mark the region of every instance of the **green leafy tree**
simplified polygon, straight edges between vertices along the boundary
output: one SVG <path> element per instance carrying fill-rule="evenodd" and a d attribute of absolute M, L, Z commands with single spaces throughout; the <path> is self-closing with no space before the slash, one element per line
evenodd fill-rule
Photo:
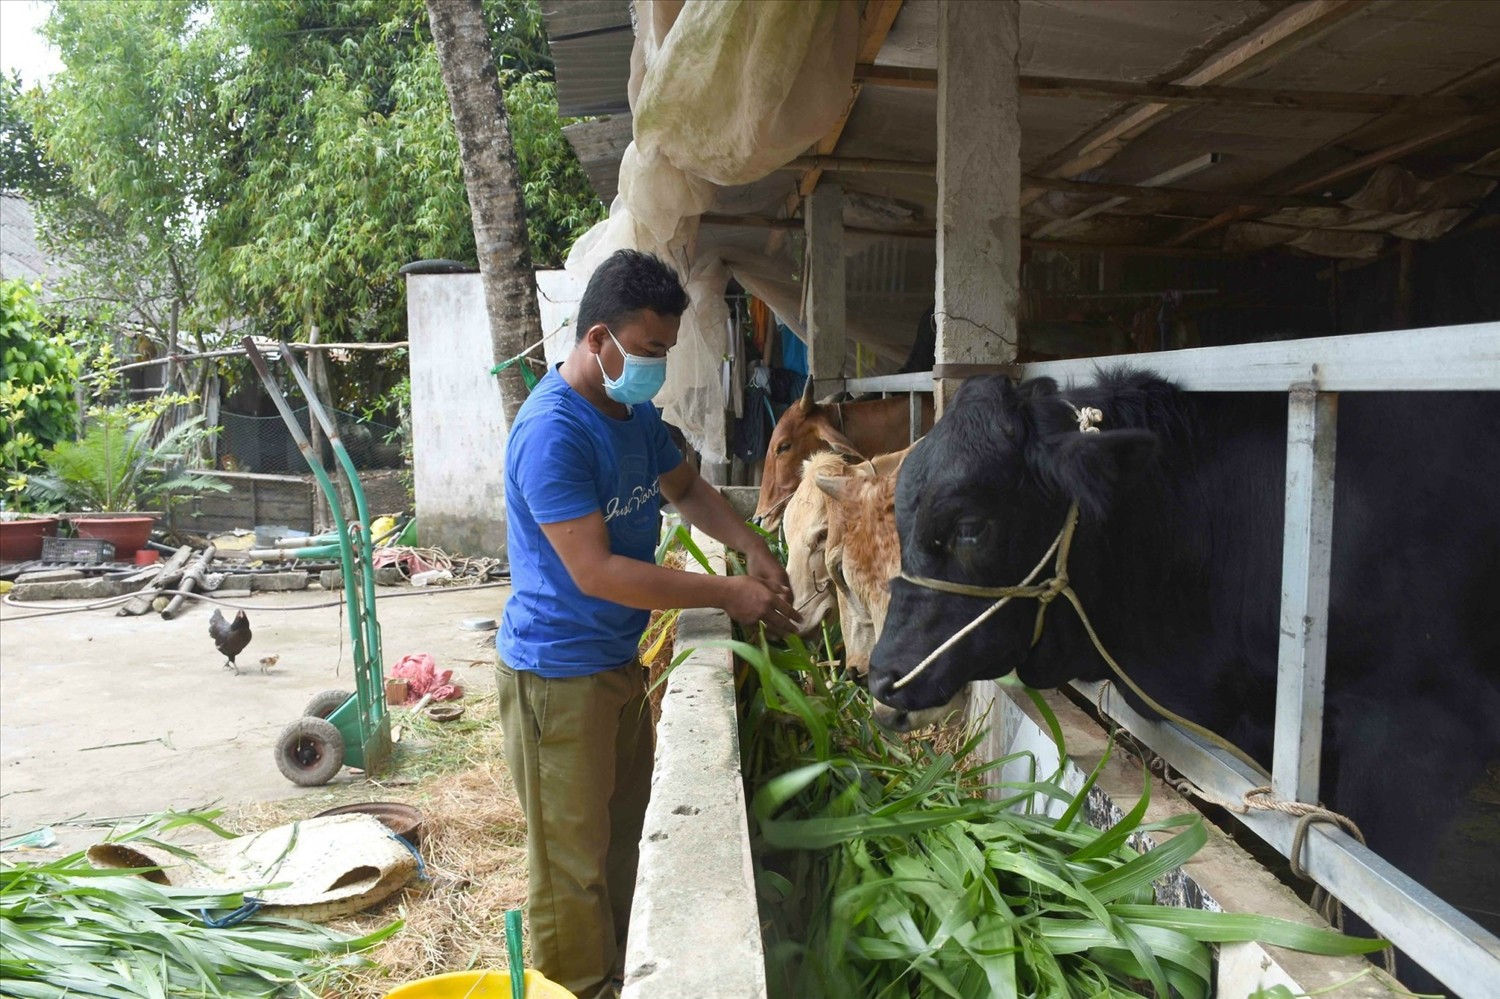
<path fill-rule="evenodd" d="M 109 331 L 125 320 L 169 351 L 181 333 L 199 348 L 222 345 L 246 330 L 301 340 L 315 323 L 326 340 L 391 340 L 405 335 L 402 264 L 426 257 L 477 258 L 456 136 L 422 0 L 110 0 L 56 0 L 45 31 L 59 49 L 65 68 L 45 91 L 22 95 L 14 83 L 0 93 L 0 140 L 22 151 L 19 186 L 36 207 L 47 242 L 88 263 L 77 286 L 65 290 L 71 312 Z M 485 0 L 492 50 L 506 81 L 535 265 L 559 266 L 570 243 L 604 212 L 560 132 L 547 43 L 536 0 Z M 403 376 L 395 360 L 364 353 L 347 366 L 343 396 L 377 396 Z M 181 387 L 201 394 L 203 383 Z"/>
<path fill-rule="evenodd" d="M 36 301 L 36 289 L 19 279 L 0 280 L 0 418 L 7 428 L 0 446 L 0 461 L 5 471 L 4 494 L 8 505 L 22 501 L 29 471 L 39 464 L 47 447 L 71 438 L 76 424 L 75 390 L 80 362 L 65 339 L 48 331 Z"/>
<path fill-rule="evenodd" d="M 25 106 L 27 98 L 18 70 L 8 75 L 0 74 L 0 191 L 16 194 L 31 192 L 54 195 L 63 186 L 56 167 L 47 160 L 37 139 Z"/>
<path fill-rule="evenodd" d="M 207 6 L 199 0 L 116 0 L 106 5 L 78 0 L 57 0 L 43 31 L 59 50 L 66 68 L 36 98 L 31 122 L 46 157 L 68 181 L 62 191 L 31 190 L 48 244 L 67 248 L 74 259 L 85 262 L 72 292 L 74 312 L 108 321 L 126 319 L 162 332 L 175 327 L 174 317 L 197 329 L 197 262 L 202 220 L 223 197 L 209 182 L 224 144 L 212 99 L 224 60 L 219 35 L 206 27 Z"/>

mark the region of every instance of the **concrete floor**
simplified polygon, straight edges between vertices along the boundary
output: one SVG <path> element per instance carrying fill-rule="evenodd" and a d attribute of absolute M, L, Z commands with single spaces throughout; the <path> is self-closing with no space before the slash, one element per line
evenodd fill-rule
<path fill-rule="evenodd" d="M 278 735 L 314 694 L 331 689 L 354 690 L 348 624 L 341 607 L 292 611 L 296 605 L 325 602 L 337 596 L 314 587 L 301 592 L 234 597 L 247 605 L 254 639 L 239 659 L 242 676 L 225 670 L 206 628 L 211 608 L 199 603 L 170 622 L 156 614 L 122 619 L 113 608 L 22 620 L 36 609 L 0 605 L 0 839 L 52 824 L 63 846 L 80 847 L 98 840 L 99 830 L 69 822 L 218 804 L 235 805 L 307 794 L 280 775 L 272 752 Z M 378 601 L 386 668 L 408 653 L 428 652 L 470 692 L 493 691 L 493 632 L 468 632 L 459 626 L 466 617 L 499 617 L 508 588 L 426 590 L 381 588 L 379 594 L 431 594 Z M 270 675 L 261 675 L 258 659 L 275 653 L 280 657 Z"/>

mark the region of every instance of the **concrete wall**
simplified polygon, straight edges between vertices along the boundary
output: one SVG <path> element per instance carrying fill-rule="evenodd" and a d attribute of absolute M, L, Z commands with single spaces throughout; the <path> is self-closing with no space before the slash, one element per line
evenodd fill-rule
<path fill-rule="evenodd" d="M 730 638 L 730 623 L 724 612 L 690 609 L 679 618 L 675 649 L 698 649 L 670 674 L 659 727 L 651 797 L 643 828 L 636 892 L 631 917 L 623 999 L 762 999 L 766 994 L 764 954 L 754 883 L 737 729 L 732 653 L 727 649 L 703 647 Z M 695 532 L 695 538 L 719 573 L 725 572 L 722 546 Z M 701 571 L 696 562 L 690 562 L 690 571 Z"/>
<path fill-rule="evenodd" d="M 456 554 L 505 558 L 506 549 L 503 486 L 505 436 L 497 378 L 489 373 L 494 361 L 479 273 L 411 275 L 407 280 L 415 494 L 421 543 Z"/>

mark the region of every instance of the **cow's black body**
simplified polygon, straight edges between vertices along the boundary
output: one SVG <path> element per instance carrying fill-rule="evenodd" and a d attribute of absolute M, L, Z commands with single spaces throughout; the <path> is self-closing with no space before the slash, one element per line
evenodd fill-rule
<path fill-rule="evenodd" d="M 1070 578 L 1106 647 L 1151 695 L 1173 710 L 1210 727 L 1269 765 L 1278 645 L 1287 405 L 1284 394 L 1187 394 L 1150 375 L 1121 371 L 1102 374 L 1097 385 L 1060 394 L 1047 379 L 1014 388 L 1000 378 L 971 381 L 903 467 L 896 500 L 904 573 L 993 586 L 1020 583 L 1057 534 L 1073 499 L 1083 510 L 1070 557 Z M 1420 878 L 1438 834 L 1462 794 L 1500 748 L 1500 404 L 1493 393 L 1344 394 L 1339 414 L 1323 798 L 1359 822 L 1375 850 Z M 1072 610 L 1062 599 L 1051 605 L 1040 644 L 1030 647 L 1036 606 L 1024 600 L 1002 610 L 900 691 L 891 685 L 984 608 L 985 600 L 936 592 L 896 579 L 887 627 L 872 658 L 871 691 L 892 708 L 911 710 L 943 702 L 964 682 L 1018 670 L 1023 681 L 1042 688 L 1109 675 Z M 1103 410 L 1102 433 L 1084 435 L 1064 399 Z"/>

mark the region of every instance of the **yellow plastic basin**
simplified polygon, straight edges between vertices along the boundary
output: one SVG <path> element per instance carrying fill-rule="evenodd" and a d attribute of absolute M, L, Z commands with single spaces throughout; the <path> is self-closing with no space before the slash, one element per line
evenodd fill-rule
<path fill-rule="evenodd" d="M 385 999 L 511 999 L 510 978 L 507 971 L 479 970 L 448 973 L 405 984 L 388 993 Z M 534 969 L 527 969 L 524 974 L 526 999 L 577 999 L 572 993 L 551 981 Z"/>

